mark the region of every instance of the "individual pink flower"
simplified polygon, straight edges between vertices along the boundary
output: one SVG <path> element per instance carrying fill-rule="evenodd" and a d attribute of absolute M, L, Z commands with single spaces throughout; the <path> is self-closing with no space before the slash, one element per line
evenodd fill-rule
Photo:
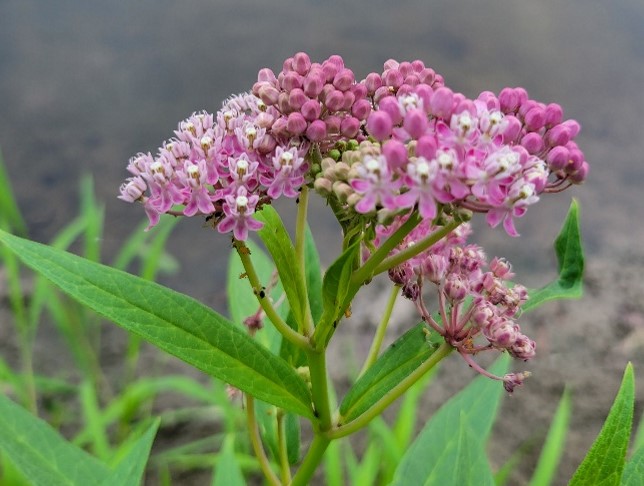
<path fill-rule="evenodd" d="M 243 241 L 248 238 L 248 230 L 257 231 L 263 227 L 263 223 L 257 220 L 252 217 L 259 199 L 258 195 L 249 195 L 247 189 L 243 186 L 238 188 L 237 193 L 233 195 L 226 196 L 223 204 L 223 208 L 225 215 L 217 226 L 217 230 L 221 233 L 227 233 L 232 230 L 234 238 Z"/>
<path fill-rule="evenodd" d="M 267 195 L 274 199 L 276 199 L 282 195 L 290 198 L 294 198 L 298 196 L 300 187 L 305 183 L 304 174 L 308 167 L 303 158 L 295 147 L 286 150 L 278 146 L 272 159 L 272 171 L 260 176 L 260 182 L 267 187 Z"/>
<path fill-rule="evenodd" d="M 364 214 L 375 210 L 377 205 L 380 205 L 387 209 L 394 209 L 397 207 L 395 198 L 400 182 L 399 180 L 393 180 L 393 175 L 390 170 L 385 157 L 381 155 L 376 157 L 372 156 L 366 157 L 361 164 L 357 167 L 358 177 L 351 181 L 351 185 L 362 197 L 355 207 L 356 211 Z"/>

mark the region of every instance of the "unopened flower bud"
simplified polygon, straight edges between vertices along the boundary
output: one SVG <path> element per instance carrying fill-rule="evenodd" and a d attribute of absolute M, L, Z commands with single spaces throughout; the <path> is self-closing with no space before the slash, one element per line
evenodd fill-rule
<path fill-rule="evenodd" d="M 404 78 L 402 74 L 396 69 L 388 69 L 384 71 L 382 79 L 384 84 L 395 89 L 399 88 L 403 84 Z"/>
<path fill-rule="evenodd" d="M 265 134 L 262 138 L 259 145 L 257 149 L 261 153 L 266 154 L 272 152 L 275 148 L 277 144 L 276 140 L 269 134 Z"/>
<path fill-rule="evenodd" d="M 297 52 L 293 57 L 292 66 L 295 71 L 302 76 L 306 75 L 311 67 L 311 62 L 309 57 L 306 53 L 302 52 Z"/>
<path fill-rule="evenodd" d="M 350 169 L 349 165 L 343 162 L 339 162 L 335 165 L 334 170 L 334 176 L 339 180 L 347 180 L 349 173 Z"/>
<path fill-rule="evenodd" d="M 292 110 L 299 110 L 304 104 L 307 100 L 307 97 L 302 89 L 298 88 L 294 88 L 296 89 L 291 90 L 289 94 L 289 104 Z"/>
<path fill-rule="evenodd" d="M 324 103 L 328 110 L 332 112 L 336 112 L 341 110 L 343 106 L 344 100 L 344 96 L 342 91 L 337 90 L 333 90 L 328 93 L 324 99 Z"/>
<path fill-rule="evenodd" d="M 349 196 L 346 201 L 349 206 L 351 207 L 355 207 L 355 205 L 359 203 L 362 198 L 362 196 L 354 192 L 354 193 Z"/>
<path fill-rule="evenodd" d="M 261 82 L 267 82 L 271 84 L 273 84 L 276 82 L 276 78 L 274 73 L 271 69 L 267 68 L 263 68 L 259 70 L 258 75 L 258 81 Z"/>
<path fill-rule="evenodd" d="M 355 94 L 351 91 L 347 91 L 343 93 L 343 95 L 344 100 L 343 101 L 342 110 L 347 111 L 351 110 L 351 108 L 356 99 Z"/>
<path fill-rule="evenodd" d="M 398 140 L 390 139 L 382 146 L 382 153 L 385 157 L 389 166 L 393 169 L 403 167 L 408 159 L 407 150 L 404 144 Z"/>
<path fill-rule="evenodd" d="M 369 96 L 373 96 L 378 88 L 382 87 L 382 79 L 378 73 L 373 72 L 366 76 L 365 85 L 367 89 Z"/>
<path fill-rule="evenodd" d="M 336 162 L 333 158 L 329 157 L 325 157 L 321 162 L 321 170 L 324 171 L 328 169 L 334 169 L 336 164 Z"/>
<path fill-rule="evenodd" d="M 287 129 L 291 134 L 295 135 L 299 135 L 305 132 L 307 128 L 307 123 L 303 116 L 298 112 L 294 112 L 289 115 L 287 121 Z"/>
<path fill-rule="evenodd" d="M 507 115 L 503 118 L 506 124 L 506 128 L 503 132 L 503 143 L 510 144 L 516 141 L 521 132 L 521 122 L 515 117 L 511 115 Z"/>
<path fill-rule="evenodd" d="M 371 104 L 365 99 L 360 99 L 353 104 L 351 108 L 351 114 L 360 120 L 364 120 L 368 117 L 371 112 Z"/>
<path fill-rule="evenodd" d="M 312 122 L 310 121 L 316 120 L 320 117 L 321 111 L 321 106 L 320 102 L 314 99 L 310 99 L 302 104 L 300 111 L 306 120 Z"/>
<path fill-rule="evenodd" d="M 428 124 L 427 115 L 420 109 L 412 109 L 407 112 L 403 122 L 403 126 L 407 132 L 413 139 L 417 139 L 424 134 L 427 129 Z"/>
<path fill-rule="evenodd" d="M 314 189 L 323 196 L 327 196 L 331 194 L 333 189 L 333 184 L 330 180 L 323 177 L 318 177 L 314 182 Z"/>
<path fill-rule="evenodd" d="M 402 121 L 402 116 L 400 112 L 400 106 L 398 100 L 392 96 L 388 96 L 381 100 L 378 106 L 379 111 L 382 111 L 388 114 L 390 118 L 393 125 L 399 125 Z"/>
<path fill-rule="evenodd" d="M 327 126 L 323 121 L 318 119 L 311 122 L 306 130 L 306 134 L 307 138 L 313 142 L 317 142 L 322 140 L 325 138 L 327 131 Z"/>
<path fill-rule="evenodd" d="M 546 106 L 545 113 L 545 125 L 548 127 L 552 127 L 562 122 L 563 116 L 563 110 L 560 105 L 555 103 L 551 103 Z"/>
<path fill-rule="evenodd" d="M 348 202 L 348 198 L 352 196 L 356 195 L 354 191 L 349 184 L 341 181 L 337 181 L 333 183 L 333 192 L 338 198 L 341 202 Z"/>
<path fill-rule="evenodd" d="M 305 94 L 311 98 L 317 98 L 322 91 L 325 84 L 324 74 L 320 71 L 311 71 L 306 77 L 303 81 L 303 90 Z"/>
<path fill-rule="evenodd" d="M 534 132 L 530 132 L 523 136 L 520 143 L 530 154 L 538 154 L 544 148 L 544 144 L 543 139 L 538 133 Z"/>
<path fill-rule="evenodd" d="M 335 75 L 333 80 L 333 84 L 335 88 L 341 91 L 347 91 L 351 87 L 355 80 L 354 73 L 349 69 L 342 69 Z"/>
<path fill-rule="evenodd" d="M 386 111 L 375 111 L 370 114 L 367 120 L 367 131 L 377 140 L 385 140 L 390 136 L 393 125 L 391 118 Z"/>
<path fill-rule="evenodd" d="M 546 161 L 548 165 L 552 171 L 556 171 L 563 170 L 567 164 L 570 157 L 569 150 L 564 146 L 556 146 L 551 149 L 548 153 L 546 157 Z"/>
<path fill-rule="evenodd" d="M 357 118 L 351 117 L 345 117 L 342 121 L 340 131 L 343 136 L 349 138 L 356 136 L 359 130 L 360 126 L 360 122 Z"/>
<path fill-rule="evenodd" d="M 446 87 L 440 87 L 434 92 L 430 101 L 431 110 L 433 115 L 439 118 L 445 119 L 449 119 L 452 113 L 452 108 L 454 97 L 452 90 Z"/>
<path fill-rule="evenodd" d="M 296 88 L 302 88 L 303 77 L 295 72 L 291 71 L 291 72 L 286 73 L 282 81 L 282 87 L 286 92 L 290 92 L 292 90 Z"/>
<path fill-rule="evenodd" d="M 569 179 L 572 183 L 576 184 L 580 184 L 586 179 L 589 169 L 589 165 L 585 160 L 577 171 L 570 174 Z"/>
<path fill-rule="evenodd" d="M 544 108 L 540 106 L 535 106 L 528 111 L 525 115 L 525 124 L 529 131 L 537 131 L 541 129 L 545 124 L 546 120 L 546 112 Z"/>

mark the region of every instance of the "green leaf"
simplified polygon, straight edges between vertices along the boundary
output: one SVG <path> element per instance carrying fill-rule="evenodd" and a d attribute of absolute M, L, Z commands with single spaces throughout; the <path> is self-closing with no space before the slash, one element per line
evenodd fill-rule
<path fill-rule="evenodd" d="M 640 417 L 639 422 L 633 443 L 633 450 L 637 451 L 640 448 L 644 447 L 644 411 Z"/>
<path fill-rule="evenodd" d="M 392 485 L 399 486 L 430 485 L 443 486 L 471 484 L 482 485 L 494 485 L 494 480 L 485 453 L 484 446 L 493 424 L 503 388 L 499 382 L 480 376 L 441 407 L 424 427 L 404 456 L 396 472 Z M 491 367 L 490 372 L 497 375 L 503 375 L 508 367 L 508 356 L 504 355 Z"/>
<path fill-rule="evenodd" d="M 583 290 L 584 257 L 581 236 L 579 217 L 579 204 L 573 199 L 566 219 L 554 245 L 558 263 L 559 279 L 537 290 L 529 291 L 530 299 L 521 307 L 524 312 L 537 307 L 543 303 L 550 300 L 568 298 L 581 298 Z"/>
<path fill-rule="evenodd" d="M 305 243 L 304 247 L 305 257 L 305 274 L 307 285 L 307 291 L 313 320 L 316 324 L 321 317 L 323 311 L 322 294 L 322 276 L 320 260 L 314 239 L 309 227 L 307 224 L 305 235 Z"/>
<path fill-rule="evenodd" d="M 551 484 L 564 450 L 565 440 L 567 433 L 569 421 L 571 413 L 571 405 L 570 394 L 565 390 L 560 401 L 541 452 L 539 460 L 535 471 L 530 482 L 530 486 L 547 486 Z"/>
<path fill-rule="evenodd" d="M 45 276 L 73 298 L 130 331 L 153 343 L 163 350 L 179 358 L 201 370 L 265 401 L 307 417 L 313 418 L 310 394 L 306 384 L 284 360 L 272 354 L 223 317 L 192 298 L 132 275 L 89 261 L 78 256 L 0 232 L 0 238 L 24 263 Z"/>
<path fill-rule="evenodd" d="M 243 265 L 236 252 L 231 252 L 228 265 L 227 280 L 228 309 L 232 320 L 240 329 L 247 330 L 243 323 L 246 318 L 258 312 L 260 305 L 247 278 L 243 277 L 245 273 Z M 248 240 L 246 245 L 250 251 L 250 256 L 259 279 L 262 284 L 268 284 L 273 277 L 275 266 L 267 254 L 252 241 Z M 255 334 L 254 339 L 274 353 L 278 351 L 282 340 L 281 335 L 269 320 L 263 318 L 264 327 Z M 284 292 L 281 283 L 277 282 L 270 295 L 273 301 L 277 302 Z M 281 316 L 286 305 L 284 304 L 278 310 Z"/>
<path fill-rule="evenodd" d="M 340 406 L 341 423 L 347 423 L 361 415 L 422 363 L 428 359 L 438 347 L 437 343 L 428 342 L 425 325 L 421 323 L 408 331 L 393 343 L 389 347 L 375 363 L 369 368 L 365 374 L 356 381 L 347 393 Z"/>
<path fill-rule="evenodd" d="M 642 478 L 644 478 L 644 447 L 639 447 L 625 466 L 622 477 L 621 484 L 623 486 L 642 486 Z"/>
<path fill-rule="evenodd" d="M 303 323 L 306 315 L 306 307 L 308 303 L 302 268 L 298 265 L 295 249 L 279 215 L 272 206 L 264 206 L 261 212 L 255 213 L 256 219 L 264 223 L 264 226 L 258 233 L 273 259 L 295 320 L 299 323 Z"/>
<path fill-rule="evenodd" d="M 0 394 L 0 448 L 17 468 L 36 486 L 63 485 L 77 486 L 83 484 L 96 484 L 98 480 L 107 476 L 109 472 L 106 466 L 95 458 L 68 442 L 47 423 L 31 414 L 4 396 Z"/>
<path fill-rule="evenodd" d="M 124 457 L 116 465 L 111 472 L 100 484 L 102 486 L 110 486 L 114 485 L 127 486 L 137 486 L 142 484 L 143 475 L 145 471 L 145 467 L 149 457 L 152 444 L 159 426 L 160 419 L 156 419 L 141 436 L 140 438 L 130 445 L 129 450 Z"/>
<path fill-rule="evenodd" d="M 626 460 L 626 454 L 630 438 L 633 419 L 634 401 L 634 374 L 632 365 L 630 362 L 626 367 L 621 385 L 607 418 L 596 440 L 572 478 L 570 486 L 593 484 L 598 486 L 619 485 Z"/>
<path fill-rule="evenodd" d="M 240 467 L 235 456 L 234 449 L 234 434 L 229 434 L 224 441 L 221 451 L 218 455 L 218 459 L 214 470 L 212 486 L 245 486 L 246 484 Z"/>
<path fill-rule="evenodd" d="M 333 262 L 324 275 L 322 290 L 323 306 L 323 313 L 316 329 L 315 335 L 316 341 L 325 341 L 335 328 L 340 317 L 345 310 L 342 305 L 344 300 L 348 293 L 355 260 L 360 251 L 360 242 L 356 241 L 343 252 L 337 260 Z"/>

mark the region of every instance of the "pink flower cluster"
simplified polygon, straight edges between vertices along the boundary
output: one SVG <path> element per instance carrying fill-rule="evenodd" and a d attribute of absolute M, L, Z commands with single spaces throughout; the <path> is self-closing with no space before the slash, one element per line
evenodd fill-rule
<path fill-rule="evenodd" d="M 195 114 L 180 123 L 173 139 L 163 144 L 155 158 L 150 154 L 139 154 L 131 159 L 127 168 L 133 175 L 122 185 L 120 198 L 128 202 L 141 201 L 150 220 L 150 226 L 157 224 L 160 214 L 166 213 L 190 216 L 198 214 L 215 216 L 217 228 L 222 233 L 232 232 L 235 238 L 245 241 L 249 230 L 257 231 L 263 224 L 252 217 L 263 199 L 273 200 L 283 196 L 296 198 L 303 183 L 309 166 L 304 157 L 307 145 L 302 140 L 298 145 L 278 144 L 270 129 L 278 114 L 272 110 L 268 110 L 258 98 L 248 93 L 230 98 L 216 116 L 205 112 Z M 184 206 L 180 213 L 172 209 L 175 205 Z"/>
<path fill-rule="evenodd" d="M 437 204 L 455 204 L 474 211 L 487 213 L 487 221 L 493 227 L 502 222 L 509 235 L 518 236 L 512 218 L 522 216 L 530 205 L 536 203 L 543 192 L 558 192 L 572 184 L 584 182 L 589 166 L 574 140 L 579 131 L 579 124 L 573 120 L 564 121 L 561 107 L 556 104 L 545 105 L 530 99 L 523 88 L 506 88 L 497 96 L 490 92 L 483 92 L 474 101 L 443 86 L 441 78 L 433 78 L 434 86 L 423 83 L 415 73 L 413 64 L 388 61 L 383 76 L 370 75 L 374 81 L 396 79 L 395 85 L 405 80 L 396 90 L 389 86 L 376 89 L 377 105 L 367 120 L 366 132 L 381 144 L 381 156 L 366 157 L 353 173 L 350 184 L 363 199 L 354 206 L 358 213 L 369 213 L 381 207 L 391 211 L 417 207 L 421 217 L 432 219 L 437 216 Z"/>
<path fill-rule="evenodd" d="M 523 375 L 510 374 L 502 378 L 490 375 L 472 359 L 472 355 L 487 350 L 507 351 L 511 356 L 525 361 L 535 356 L 535 342 L 523 334 L 516 320 L 520 312 L 520 307 L 528 298 L 526 289 L 520 285 L 509 286 L 505 283 L 513 277 L 509 263 L 502 259 L 494 258 L 488 263 L 482 248 L 476 245 L 465 243 L 470 231 L 469 225 L 461 225 L 447 237 L 423 252 L 389 271 L 390 280 L 402 287 L 403 294 L 414 302 L 423 320 L 446 339 L 466 360 L 476 370 L 486 375 L 503 381 L 507 390 L 511 392 Z M 423 238 L 437 230 L 428 220 L 424 220 L 398 245 L 398 250 L 415 244 Z M 434 284 L 438 297 L 438 311 L 442 325 L 432 317 L 423 300 L 423 288 L 426 283 Z M 377 243 L 385 238 L 406 219 L 399 217 L 390 229 L 378 231 Z"/>
<path fill-rule="evenodd" d="M 156 156 L 141 153 L 130 159 L 128 169 L 132 175 L 121 187 L 121 200 L 142 202 L 152 227 L 163 213 L 190 216 L 198 214 L 210 216 L 219 231 L 242 239 L 262 225 L 252 216 L 264 204 L 282 196 L 296 198 L 301 185 L 313 182 L 320 168 L 309 162 L 314 151 L 326 157 L 351 140 L 359 142 L 370 138 L 378 143 L 379 154 L 367 156 L 352 166 L 347 186 L 356 194 L 351 200 L 356 213 L 368 214 L 380 209 L 399 212 L 416 208 L 423 218 L 434 219 L 439 204 L 451 204 L 487 214 L 487 222 L 494 227 L 502 222 L 508 234 L 517 235 L 512 218 L 518 217 L 545 192 L 556 192 L 585 179 L 589 167 L 574 140 L 580 125 L 573 120 L 564 120 L 560 105 L 531 101 L 523 88 L 505 88 L 498 96 L 486 91 L 473 101 L 445 86 L 442 77 L 419 61 L 408 62 L 386 61 L 383 73 L 370 73 L 359 83 L 340 56 L 332 56 L 322 63 L 312 63 L 307 53 L 298 53 L 285 61 L 281 72 L 276 75 L 268 68 L 261 69 L 251 92 L 230 98 L 215 115 L 202 111 L 181 122 L 172 139 L 162 145 Z"/>

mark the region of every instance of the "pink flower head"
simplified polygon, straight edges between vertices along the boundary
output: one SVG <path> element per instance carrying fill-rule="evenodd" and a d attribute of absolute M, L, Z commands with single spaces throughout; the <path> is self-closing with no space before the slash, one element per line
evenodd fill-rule
<path fill-rule="evenodd" d="M 298 196 L 300 187 L 304 184 L 304 174 L 308 167 L 303 158 L 295 147 L 286 150 L 278 146 L 272 159 L 272 171 L 266 174 L 260 176 L 260 182 L 267 187 L 267 195 L 274 199 L 276 199 L 282 195 L 290 198 L 294 198 Z"/>
<path fill-rule="evenodd" d="M 395 197 L 397 190 L 400 185 L 399 180 L 393 180 L 393 175 L 389 169 L 386 158 L 381 155 L 376 157 L 370 156 L 366 157 L 356 170 L 358 171 L 359 177 L 351 181 L 351 185 L 362 198 L 355 206 L 356 211 L 363 214 L 368 213 L 376 209 L 379 204 L 385 208 L 393 210 L 397 207 Z"/>
<path fill-rule="evenodd" d="M 225 216 L 216 227 L 220 233 L 227 233 L 232 230 L 234 238 L 244 241 L 248 238 L 248 230 L 257 231 L 263 227 L 263 223 L 257 220 L 252 217 L 259 199 L 258 195 L 249 195 L 246 187 L 239 187 L 236 194 L 226 196 L 223 205 Z"/>

